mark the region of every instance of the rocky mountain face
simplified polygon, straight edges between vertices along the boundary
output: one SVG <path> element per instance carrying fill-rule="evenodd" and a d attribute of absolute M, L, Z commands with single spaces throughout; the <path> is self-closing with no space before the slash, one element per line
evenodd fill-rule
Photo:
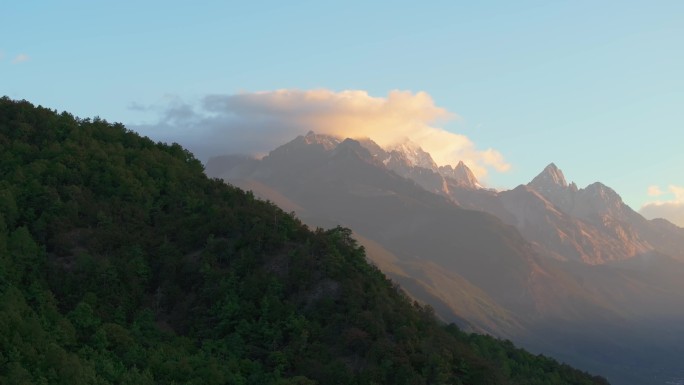
<path fill-rule="evenodd" d="M 573 182 L 568 184 L 561 170 L 552 163 L 527 185 L 500 192 L 482 188 L 465 164 L 438 167 L 427 152 L 409 143 L 385 149 L 370 140 L 343 140 L 310 133 L 276 149 L 260 161 L 229 156 L 211 159 L 206 168 L 208 174 L 249 190 L 295 213 L 309 225 L 327 227 L 338 225 L 350 227 L 368 251 L 368 257 L 415 298 L 431 304 L 444 320 L 458 322 L 461 326 L 502 336 L 584 367 L 615 375 L 625 385 L 641 374 L 622 370 L 627 362 L 647 362 L 643 348 L 653 342 L 660 349 L 683 353 L 684 340 L 670 337 L 684 334 L 684 297 L 684 264 L 680 262 L 684 245 L 683 230 L 665 221 L 647 221 L 628 207 L 613 190 L 597 182 L 580 190 Z M 595 366 L 606 354 L 616 356 L 608 366 Z M 653 366 L 633 370 L 651 372 Z"/>
<path fill-rule="evenodd" d="M 412 180 L 428 191 L 442 195 L 449 198 L 453 198 L 450 193 L 452 188 L 478 189 L 482 188 L 471 170 L 461 161 L 454 168 L 450 165 L 438 166 L 430 154 L 425 151 L 416 143 L 406 140 L 385 150 L 370 139 L 366 138 L 358 142 L 371 153 L 373 157 L 379 160 L 390 170 L 405 178 Z"/>
<path fill-rule="evenodd" d="M 464 161 L 459 161 L 455 168 L 450 165 L 440 166 L 439 169 L 439 173 L 446 178 L 455 183 L 459 186 L 464 188 L 473 189 L 478 189 L 482 188 L 477 179 L 473 173 L 463 162 Z"/>
<path fill-rule="evenodd" d="M 684 259 L 684 236 L 684 231 L 676 227 L 666 228 L 645 219 L 626 205 L 614 190 L 598 182 L 580 190 L 574 182 L 568 183 L 562 171 L 552 162 L 526 186 L 508 191 L 497 192 L 483 188 L 469 168 L 461 161 L 454 168 L 450 165 L 437 166 L 431 156 L 416 144 L 408 141 L 385 150 L 368 138 L 359 143 L 370 152 L 374 158 L 402 177 L 412 180 L 428 191 L 447 197 L 462 207 L 491 213 L 506 223 L 514 226 L 543 253 L 559 259 L 572 259 L 591 264 L 599 264 L 631 258 L 653 252 L 658 252 Z M 334 139 L 319 135 L 323 141 L 330 142 Z"/>
<path fill-rule="evenodd" d="M 651 235 L 656 222 L 647 220 L 627 206 L 615 191 L 599 182 L 580 189 L 573 183 L 567 183 L 561 170 L 552 163 L 528 184 L 509 191 L 500 192 L 499 196 L 507 210 L 515 217 L 514 225 L 530 240 L 544 247 L 549 253 L 561 258 L 577 259 L 590 264 L 602 264 L 612 261 L 624 260 L 655 252 L 665 253 L 675 257 L 680 257 L 682 252 L 676 252 Z M 682 233 L 673 228 L 664 232 Z M 530 206 L 529 201 L 536 201 L 536 205 Z M 480 208 L 486 211 L 493 211 L 484 206 Z M 502 220 L 507 221 L 505 217 L 501 216 Z"/>

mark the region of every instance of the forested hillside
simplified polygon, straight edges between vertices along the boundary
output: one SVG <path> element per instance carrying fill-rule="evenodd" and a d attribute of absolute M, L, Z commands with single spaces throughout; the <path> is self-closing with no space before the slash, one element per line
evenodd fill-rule
<path fill-rule="evenodd" d="M 453 326 L 439 325 L 430 309 L 413 303 L 375 267 L 367 263 L 363 249 L 356 244 L 349 229 L 309 230 L 295 217 L 245 192 L 204 176 L 202 164 L 180 146 L 157 143 L 104 120 L 79 118 L 3 97 L 0 102 L 0 384 L 518 384 L 607 384 L 606 380 L 583 373 L 545 357 L 531 355 L 507 342 L 485 336 L 465 334 Z"/>

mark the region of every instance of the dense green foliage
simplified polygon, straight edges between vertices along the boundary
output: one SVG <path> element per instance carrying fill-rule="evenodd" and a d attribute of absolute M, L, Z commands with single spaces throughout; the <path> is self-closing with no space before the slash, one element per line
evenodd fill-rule
<path fill-rule="evenodd" d="M 290 215 L 248 193 L 204 177 L 202 164 L 180 146 L 157 143 L 101 119 L 82 119 L 5 98 L 0 100 L 0 384 L 510 384 L 606 384 L 604 379 L 590 376 L 548 358 L 531 355 L 506 342 L 439 325 L 430 309 L 413 303 L 365 259 L 364 250 L 356 244 L 347 228 L 311 231 Z"/>

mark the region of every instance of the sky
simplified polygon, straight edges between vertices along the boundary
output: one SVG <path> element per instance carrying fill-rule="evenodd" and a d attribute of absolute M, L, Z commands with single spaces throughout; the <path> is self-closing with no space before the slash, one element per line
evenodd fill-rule
<path fill-rule="evenodd" d="M 0 94 L 83 117 L 95 117 L 121 123 L 156 140 L 181 142 L 202 160 L 222 152 L 240 151 L 261 154 L 311 128 L 329 133 L 376 136 L 386 143 L 407 138 L 430 150 L 440 164 L 464 158 L 486 186 L 503 189 L 526 183 L 552 161 L 580 188 L 598 180 L 616 190 L 631 207 L 651 217 L 663 215 L 684 226 L 684 17 L 683 1 L 374 1 L 215 1 L 193 2 L 167 1 L 35 1 L 5 2 L 0 13 Z"/>

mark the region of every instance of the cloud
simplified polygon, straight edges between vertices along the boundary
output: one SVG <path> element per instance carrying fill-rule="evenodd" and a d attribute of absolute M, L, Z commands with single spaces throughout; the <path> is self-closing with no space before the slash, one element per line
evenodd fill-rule
<path fill-rule="evenodd" d="M 647 190 L 647 194 L 650 196 L 660 196 L 665 194 L 666 193 L 662 191 L 659 186 L 655 185 L 651 185 L 653 186 L 649 186 Z"/>
<path fill-rule="evenodd" d="M 134 111 L 147 111 L 151 109 L 151 107 L 147 106 L 137 102 L 133 101 L 134 102 L 130 102 L 127 106 L 128 109 Z"/>
<path fill-rule="evenodd" d="M 664 218 L 681 227 L 684 227 L 684 187 L 669 184 L 667 192 L 663 191 L 657 186 L 650 186 L 647 191 L 650 196 L 660 196 L 667 195 L 672 199 L 648 202 L 641 207 L 639 211 L 643 216 L 649 219 L 658 218 Z"/>
<path fill-rule="evenodd" d="M 282 144 L 310 130 L 320 133 L 342 137 L 359 138 L 369 137 L 382 146 L 387 146 L 408 139 L 417 143 L 432 155 L 439 165 L 450 164 L 455 165 L 462 159 L 478 177 L 484 177 L 491 168 L 502 173 L 511 167 L 499 152 L 493 149 L 479 150 L 468 137 L 438 128 L 439 124 L 459 117 L 436 105 L 430 95 L 424 92 L 392 91 L 385 97 L 372 97 L 366 91 L 352 90 L 337 92 L 324 89 L 312 90 L 282 90 L 259 92 L 248 92 L 230 95 L 210 95 L 203 98 L 198 108 L 176 99 L 172 101 L 157 124 L 133 126 L 137 130 L 156 139 L 180 142 L 204 160 L 211 156 L 238 152 L 256 154 L 264 154 Z"/>
<path fill-rule="evenodd" d="M 19 64 L 17 63 L 22 63 L 27 61 L 30 59 L 29 56 L 23 53 L 19 53 L 12 61 L 12 63 Z"/>

